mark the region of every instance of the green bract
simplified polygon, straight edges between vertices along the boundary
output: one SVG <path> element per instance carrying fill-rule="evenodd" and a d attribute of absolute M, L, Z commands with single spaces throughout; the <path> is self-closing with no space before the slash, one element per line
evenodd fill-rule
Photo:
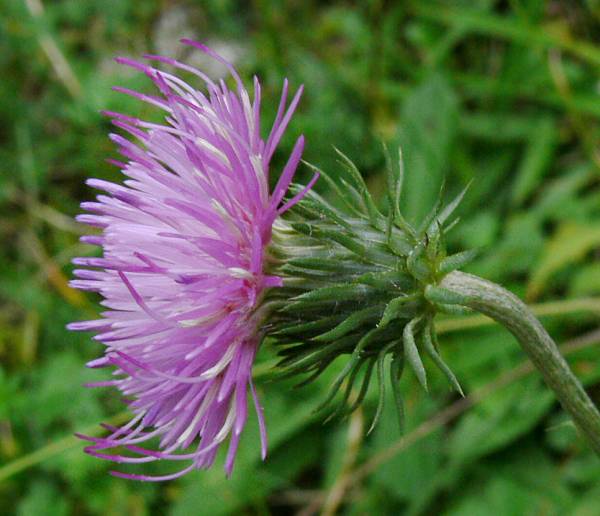
<path fill-rule="evenodd" d="M 365 397 L 374 371 L 379 384 L 379 404 L 373 424 L 378 421 L 385 394 L 385 370 L 391 385 L 401 421 L 403 412 L 399 380 L 407 364 L 426 390 L 427 379 L 422 357 L 424 352 L 445 375 L 456 390 L 463 393 L 454 375 L 439 355 L 433 321 L 436 312 L 454 310 L 444 303 L 443 295 L 429 295 L 446 274 L 462 266 L 474 257 L 472 251 L 447 256 L 444 243 L 445 234 L 457 221 L 452 216 L 464 195 L 464 191 L 445 207 L 439 201 L 419 227 L 412 226 L 402 215 L 399 204 L 403 174 L 401 154 L 396 167 L 388 160 L 388 208 L 386 214 L 376 207 L 359 172 L 351 161 L 338 150 L 344 170 L 338 185 L 323 172 L 319 172 L 339 198 L 342 208 L 334 207 L 312 190 L 291 210 L 288 217 L 274 226 L 270 273 L 284 278 L 284 286 L 269 292 L 267 302 L 272 310 L 269 319 L 269 334 L 280 347 L 280 369 L 283 376 L 305 375 L 304 383 L 310 382 L 320 375 L 331 362 L 342 354 L 349 355 L 347 363 L 335 380 L 321 408 L 329 406 L 342 389 L 341 399 L 332 415 L 343 415 L 355 409 Z M 357 395 L 350 396 L 355 386 Z"/>

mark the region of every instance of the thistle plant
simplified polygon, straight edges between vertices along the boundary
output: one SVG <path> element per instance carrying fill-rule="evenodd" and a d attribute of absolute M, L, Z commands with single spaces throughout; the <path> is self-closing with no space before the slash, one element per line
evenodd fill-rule
<path fill-rule="evenodd" d="M 159 62 L 189 74 L 205 86 L 201 92 L 179 76 L 131 59 L 117 60 L 146 74 L 158 89 L 158 96 L 119 89 L 165 112 L 164 124 L 147 122 L 126 114 L 108 113 L 116 127 L 137 139 L 137 144 L 117 134 L 111 136 L 126 161 L 114 161 L 126 178 L 122 185 L 93 179 L 87 184 L 106 193 L 81 206 L 90 213 L 78 218 L 101 231 L 82 240 L 102 248 L 101 258 L 78 258 L 73 287 L 101 293 L 106 309 L 100 320 L 72 323 L 72 330 L 94 331 L 105 349 L 102 357 L 87 364 L 91 367 L 111 367 L 113 378 L 96 385 L 115 387 L 123 394 L 132 413 L 131 421 L 102 438 L 80 436 L 92 442 L 85 451 L 97 457 L 123 463 L 142 463 L 160 460 L 189 463 L 174 473 L 163 476 L 114 472 L 117 476 L 143 480 L 170 480 L 198 468 L 210 468 L 221 445 L 228 443 L 224 470 L 230 475 L 248 414 L 247 397 L 252 396 L 259 423 L 263 459 L 266 454 L 266 425 L 250 372 L 259 346 L 268 338 L 282 356 L 277 371 L 305 383 L 316 379 L 337 357 L 348 357 L 320 407 L 330 409 L 329 417 L 344 416 L 361 404 L 376 376 L 379 400 L 371 429 L 382 413 L 386 384 L 392 389 L 401 426 L 404 412 L 399 380 L 408 369 L 427 390 L 425 360 L 430 360 L 461 395 L 460 383 L 441 356 L 433 322 L 437 313 L 476 310 L 505 325 L 516 337 L 596 451 L 600 453 L 600 415 L 550 338 L 523 303 L 499 286 L 458 271 L 476 255 L 470 251 L 447 255 L 445 237 L 458 220 L 455 214 L 466 189 L 445 206 L 440 199 L 419 225 L 410 224 L 401 213 L 403 158 L 387 160 L 387 201 L 381 210 L 371 197 L 360 172 L 348 158 L 338 151 L 343 172 L 337 181 L 313 167 L 314 177 L 306 186 L 290 184 L 303 152 L 304 138 L 300 136 L 271 193 L 269 189 L 270 161 L 300 100 L 301 88 L 287 106 L 288 85 L 286 80 L 275 120 L 266 140 L 261 137 L 260 82 L 255 78 L 253 100 L 233 66 L 202 44 L 184 41 L 226 65 L 235 84 L 234 90 L 186 64 L 160 56 L 146 56 L 149 62 Z M 335 207 L 311 189 L 319 175 L 339 200 Z"/>

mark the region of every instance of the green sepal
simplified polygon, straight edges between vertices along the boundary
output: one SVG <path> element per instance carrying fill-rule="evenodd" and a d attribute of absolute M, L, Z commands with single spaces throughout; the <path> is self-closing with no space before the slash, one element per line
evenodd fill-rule
<path fill-rule="evenodd" d="M 393 224 L 395 214 L 400 212 L 400 201 L 403 183 L 403 165 L 398 168 L 398 173 L 393 165 L 387 144 L 383 143 L 383 148 L 386 164 L 386 174 L 387 190 L 386 194 L 388 199 L 390 220 Z"/>
<path fill-rule="evenodd" d="M 342 159 L 342 163 L 353 178 L 357 186 L 371 223 L 375 227 L 379 227 L 379 220 L 381 216 L 367 188 L 363 178 L 360 172 L 350 158 L 343 153 L 338 148 L 334 147 L 334 149 Z"/>
<path fill-rule="evenodd" d="M 474 249 L 453 254 L 447 257 L 442 260 L 439 265 L 438 270 L 440 274 L 446 274 L 451 272 L 462 268 L 466 265 L 470 263 L 475 259 L 478 254 L 478 250 Z"/>
<path fill-rule="evenodd" d="M 414 286 L 414 279 L 408 274 L 396 271 L 385 270 L 383 271 L 365 273 L 355 278 L 353 281 L 355 283 L 367 285 L 377 289 L 384 289 L 391 290 L 395 288 L 399 290 L 410 289 Z"/>
<path fill-rule="evenodd" d="M 377 357 L 376 370 L 378 385 L 378 401 L 375 414 L 366 435 L 371 433 L 379 421 L 385 404 L 385 384 L 384 367 L 385 357 L 389 346 L 380 351 Z"/>
<path fill-rule="evenodd" d="M 418 299 L 418 297 L 415 293 L 414 295 L 406 295 L 397 297 L 393 299 L 387 304 L 385 308 L 382 316 L 380 320 L 377 324 L 378 328 L 383 328 L 387 326 L 393 319 L 397 318 L 405 304 L 411 301 Z"/>
<path fill-rule="evenodd" d="M 400 205 L 402 190 L 404 182 L 404 163 L 402 149 L 398 147 L 398 166 L 396 174 L 396 169 L 393 164 L 388 150 L 384 143 L 384 153 L 386 161 L 386 174 L 388 185 L 388 192 L 389 208 L 394 224 L 408 235 L 415 239 L 416 235 L 416 231 L 404 217 L 401 212 Z"/>
<path fill-rule="evenodd" d="M 338 272 L 344 274 L 355 274 L 363 272 L 365 270 L 365 266 L 354 262 L 341 262 L 338 260 L 333 260 L 324 258 L 310 257 L 305 258 L 294 258 L 287 261 L 287 263 L 280 268 L 285 271 L 287 266 L 291 266 L 313 270 L 319 270 L 329 272 Z"/>
<path fill-rule="evenodd" d="M 469 315 L 473 313 L 472 309 L 458 305 L 453 305 L 440 303 L 436 303 L 435 306 L 437 310 L 441 313 L 454 316 L 460 316 Z"/>
<path fill-rule="evenodd" d="M 389 248 L 397 257 L 401 258 L 400 262 L 402 262 L 406 257 L 414 248 L 414 244 L 409 243 L 407 238 L 403 233 L 401 237 L 397 231 L 391 233 L 390 239 L 386 242 Z"/>
<path fill-rule="evenodd" d="M 365 361 L 360 361 L 356 367 L 354 367 L 348 378 L 341 401 L 339 403 L 337 408 L 331 412 L 331 414 L 324 419 L 323 424 L 325 424 L 333 419 L 339 415 L 343 415 L 345 407 L 346 408 L 356 379 L 364 362 Z"/>
<path fill-rule="evenodd" d="M 297 322 L 283 324 L 277 326 L 276 330 L 272 331 L 270 334 L 274 336 L 283 336 L 297 334 L 297 333 L 304 334 L 314 330 L 318 330 L 330 327 L 332 324 L 336 324 L 343 320 L 343 315 L 337 315 L 333 316 L 325 317 L 315 321 L 311 321 L 302 323 L 295 323 Z"/>
<path fill-rule="evenodd" d="M 367 285 L 361 284 L 348 284 L 344 285 L 337 285 L 319 288 L 291 298 L 290 301 L 292 305 L 299 305 L 299 303 L 325 302 L 336 302 L 360 299 L 366 297 L 374 292 L 373 288 Z"/>
<path fill-rule="evenodd" d="M 406 267 L 409 272 L 422 283 L 426 282 L 429 277 L 431 272 L 430 270 L 421 258 L 426 248 L 426 242 L 423 240 L 416 245 L 406 259 Z"/>
<path fill-rule="evenodd" d="M 406 325 L 403 332 L 403 339 L 405 358 L 413 370 L 419 382 L 425 391 L 428 391 L 426 371 L 418 350 L 415 339 L 414 331 L 416 327 L 420 322 L 420 318 L 415 318 Z"/>
<path fill-rule="evenodd" d="M 417 231 L 418 234 L 422 234 L 426 233 L 434 222 L 439 223 L 439 219 L 438 218 L 443 200 L 443 195 L 445 187 L 445 181 L 443 181 L 434 204 L 421 223 Z"/>
<path fill-rule="evenodd" d="M 438 223 L 443 226 L 450 217 L 461 203 L 463 199 L 471 185 L 471 180 L 462 191 L 443 209 L 437 218 Z"/>
<path fill-rule="evenodd" d="M 367 394 L 370 383 L 372 376 L 372 372 L 376 362 L 376 357 L 371 357 L 367 363 L 367 368 L 364 374 L 360 389 L 357 397 L 351 405 L 346 409 L 345 414 L 352 413 L 362 402 Z"/>
<path fill-rule="evenodd" d="M 338 351 L 345 351 L 348 346 L 352 344 L 353 339 L 344 339 L 342 338 L 334 343 L 316 350 L 314 349 L 286 357 L 279 362 L 276 366 L 284 369 L 283 373 L 284 377 L 288 377 L 292 374 L 296 374 L 310 370 L 318 366 L 322 358 L 336 357 Z"/>
<path fill-rule="evenodd" d="M 340 213 L 317 194 L 311 191 L 306 196 L 302 203 L 299 203 L 296 210 L 299 214 L 320 217 L 326 220 L 328 218 L 348 231 L 352 233 L 354 232 L 352 225 L 346 221 Z M 290 193 L 293 194 L 299 193 L 303 189 L 303 185 L 296 185 L 294 184 L 290 186 Z"/>
<path fill-rule="evenodd" d="M 426 258 L 429 264 L 435 264 L 443 254 L 445 251 L 442 245 L 443 229 L 437 221 L 434 221 L 430 226 L 425 236 L 427 240 L 426 251 Z"/>
<path fill-rule="evenodd" d="M 358 328 L 370 319 L 372 319 L 380 313 L 382 306 L 380 305 L 376 305 L 353 313 L 343 321 L 332 329 L 312 339 L 312 340 L 320 342 L 330 342 L 335 340 Z"/>
<path fill-rule="evenodd" d="M 431 285 L 427 285 L 424 291 L 424 295 L 427 300 L 433 303 L 445 305 L 459 305 L 466 306 L 472 299 L 468 296 L 462 295 L 438 286 Z"/>
<path fill-rule="evenodd" d="M 357 206 L 361 208 L 359 212 L 362 218 L 369 215 L 364 204 L 363 199 L 359 191 L 348 181 L 343 177 L 339 177 L 338 179 L 344 190 L 346 197 L 349 197 L 352 202 Z"/>
<path fill-rule="evenodd" d="M 400 387 L 400 381 L 404 368 L 405 361 L 403 356 L 397 353 L 393 353 L 390 363 L 390 382 L 392 387 L 392 391 L 396 408 L 396 412 L 398 420 L 398 424 L 400 432 L 403 433 L 405 428 L 405 412 L 402 394 Z"/>
<path fill-rule="evenodd" d="M 306 161 L 302 160 L 302 162 L 315 172 L 317 172 L 325 181 L 331 189 L 335 192 L 337 196 L 344 204 L 348 209 L 356 215 L 361 216 L 362 214 L 356 207 L 353 203 L 348 202 L 347 198 L 342 191 L 337 183 L 326 173 L 322 170 L 310 163 Z"/>
<path fill-rule="evenodd" d="M 459 218 L 461 217 L 457 217 L 450 222 L 444 225 L 444 233 L 447 234 L 456 226 L 458 225 L 461 219 Z"/>
<path fill-rule="evenodd" d="M 323 360 L 319 364 L 308 376 L 298 383 L 294 384 L 294 388 L 298 389 L 307 385 L 315 381 L 326 369 L 335 358 L 336 357 L 328 357 Z M 296 373 L 292 373 L 288 375 L 288 378 L 296 376 Z"/>
<path fill-rule="evenodd" d="M 326 398 L 315 410 L 316 413 L 324 409 L 333 399 L 336 395 L 341 385 L 344 380 L 352 370 L 360 361 L 362 352 L 376 333 L 377 333 L 377 329 L 373 329 L 366 333 L 359 341 L 346 365 L 331 385 L 329 392 Z"/>
<path fill-rule="evenodd" d="M 436 365 L 444 374 L 450 383 L 460 395 L 464 397 L 464 393 L 455 375 L 443 360 L 436 349 L 437 347 L 436 342 L 434 342 L 435 334 L 431 324 L 428 324 L 423 332 L 423 338 L 422 340 L 424 349 Z"/>
<path fill-rule="evenodd" d="M 323 229 L 313 224 L 293 222 L 292 224 L 292 228 L 301 233 L 315 238 L 328 239 L 338 243 L 355 254 L 360 258 L 366 260 L 368 253 L 367 248 L 356 239 L 339 231 L 329 230 Z"/>

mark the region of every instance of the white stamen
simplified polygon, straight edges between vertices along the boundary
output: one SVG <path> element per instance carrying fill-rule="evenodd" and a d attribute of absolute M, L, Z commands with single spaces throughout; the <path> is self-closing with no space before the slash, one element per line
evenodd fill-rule
<path fill-rule="evenodd" d="M 231 267 L 227 269 L 230 272 L 233 277 L 241 279 L 253 279 L 254 275 L 250 272 L 247 270 L 237 267 Z"/>
<path fill-rule="evenodd" d="M 194 319 L 190 319 L 184 320 L 179 321 L 179 325 L 182 327 L 191 327 L 203 325 L 217 321 L 221 318 L 225 311 L 221 310 L 210 315 L 205 316 Z"/>
<path fill-rule="evenodd" d="M 224 370 L 226 366 L 230 363 L 236 349 L 236 346 L 230 346 L 226 352 L 220 360 L 214 366 L 207 370 L 202 373 L 199 378 L 203 380 L 207 380 L 215 377 Z"/>
<path fill-rule="evenodd" d="M 207 410 L 208 406 L 213 400 L 216 394 L 219 384 L 215 382 L 211 387 L 207 393 L 201 405 L 196 414 L 185 431 L 181 434 L 177 440 L 178 443 L 181 444 L 190 436 L 196 425 L 201 418 Z"/>
<path fill-rule="evenodd" d="M 236 404 L 235 397 L 232 397 L 232 399 L 227 417 L 221 429 L 215 437 L 213 441 L 219 442 L 223 441 L 229 433 L 232 427 L 235 420 L 236 410 Z"/>
<path fill-rule="evenodd" d="M 195 141 L 199 146 L 212 153 L 216 157 L 220 159 L 227 167 L 231 167 L 230 161 L 224 153 L 209 142 L 203 138 L 197 137 Z"/>

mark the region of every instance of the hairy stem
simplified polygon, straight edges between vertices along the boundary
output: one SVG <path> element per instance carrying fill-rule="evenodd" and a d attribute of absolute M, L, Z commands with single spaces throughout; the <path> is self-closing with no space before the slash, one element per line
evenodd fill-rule
<path fill-rule="evenodd" d="M 518 340 L 533 363 L 542 374 L 546 382 L 553 390 L 564 409 L 569 413 L 580 429 L 587 437 L 594 451 L 600 456 L 600 413 L 560 353 L 555 343 L 527 306 L 513 294 L 498 285 L 469 274 L 458 272 L 451 272 L 438 285 L 456 296 L 457 302 L 490 317 L 507 328 Z"/>

